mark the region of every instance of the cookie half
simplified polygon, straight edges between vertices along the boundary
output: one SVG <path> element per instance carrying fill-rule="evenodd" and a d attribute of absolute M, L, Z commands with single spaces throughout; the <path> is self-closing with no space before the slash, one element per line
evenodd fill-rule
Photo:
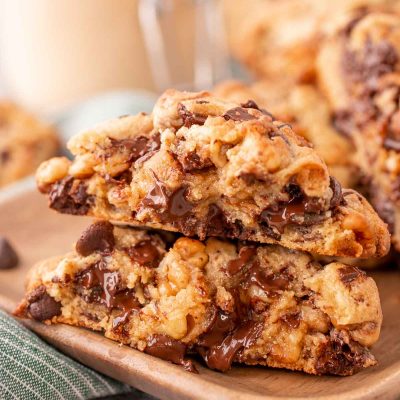
<path fill-rule="evenodd" d="M 378 340 L 382 318 L 378 291 L 374 281 L 356 268 L 337 263 L 322 265 L 305 253 L 286 249 L 277 245 L 260 245 L 209 239 L 205 242 L 187 238 L 166 237 L 154 232 L 127 228 L 115 227 L 104 220 L 91 225 L 76 243 L 75 251 L 62 257 L 41 262 L 30 271 L 25 298 L 14 314 L 48 323 L 64 323 L 101 331 L 109 338 L 153 355 L 173 362 L 193 371 L 194 367 L 188 355 L 199 354 L 209 368 L 227 371 L 233 363 L 256 364 L 302 371 L 312 374 L 350 375 L 377 362 L 368 348 Z"/>
<path fill-rule="evenodd" d="M 327 167 L 308 141 L 294 133 L 289 125 L 278 121 L 252 101 L 241 105 L 220 100 L 205 92 L 192 93 L 169 90 L 159 98 L 152 115 L 129 116 L 108 122 L 71 139 L 69 148 L 76 158 L 71 162 L 64 158 L 56 158 L 42 164 L 37 173 L 38 188 L 48 196 L 50 207 L 60 212 L 78 215 L 89 215 L 116 222 L 175 231 L 202 239 L 211 236 L 280 244 L 288 248 L 335 256 L 364 257 L 384 256 L 389 250 L 389 235 L 385 225 L 362 196 L 352 190 L 342 190 L 341 186 L 329 173 Z"/>

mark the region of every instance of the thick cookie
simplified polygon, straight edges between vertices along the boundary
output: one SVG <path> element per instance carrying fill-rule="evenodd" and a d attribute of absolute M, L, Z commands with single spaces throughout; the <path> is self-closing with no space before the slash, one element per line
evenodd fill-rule
<path fill-rule="evenodd" d="M 63 158 L 55 158 L 41 165 L 37 173 L 38 188 L 49 197 L 50 207 L 60 212 L 79 215 L 90 215 L 107 220 L 180 232 L 187 236 L 197 236 L 201 239 L 213 236 L 280 244 L 286 247 L 325 255 L 359 257 L 372 257 L 385 255 L 389 248 L 389 236 L 385 225 L 362 196 L 351 190 L 342 190 L 340 184 L 330 176 L 325 164 L 306 140 L 295 134 L 287 124 L 277 121 L 267 112 L 251 101 L 242 105 L 219 100 L 206 93 L 188 93 L 169 90 L 159 99 L 152 115 L 129 116 L 112 121 L 76 136 L 69 143 L 69 148 L 75 156 L 73 163 Z"/>
<path fill-rule="evenodd" d="M 0 187 L 33 173 L 41 162 L 57 154 L 59 146 L 59 142 L 55 130 L 47 124 L 41 122 L 31 115 L 14 104 L 4 101 L 0 103 Z"/>
<path fill-rule="evenodd" d="M 396 249 L 400 250 L 400 108 L 400 15 L 392 13 L 368 13 L 362 17 L 348 23 L 348 27 L 340 30 L 327 41 L 322 50 L 318 61 L 320 81 L 334 110 L 334 124 L 346 134 L 352 137 L 356 147 L 356 159 L 369 187 L 369 198 L 383 219 L 388 223 Z"/>
<path fill-rule="evenodd" d="M 189 370 L 195 369 L 186 354 L 199 353 L 210 368 L 225 371 L 235 362 L 299 370 L 314 374 L 350 375 L 377 362 L 368 349 L 378 339 L 382 318 L 378 292 L 374 281 L 363 272 L 355 268 L 336 263 L 323 266 L 304 253 L 288 250 L 276 245 L 259 245 L 248 243 L 235 243 L 213 239 L 204 242 L 182 237 L 167 244 L 158 234 L 129 228 L 117 228 L 106 222 L 97 222 L 86 230 L 77 242 L 75 251 L 63 257 L 42 262 L 32 269 L 28 280 L 27 295 L 14 314 L 49 323 L 66 323 L 104 332 L 105 336 L 150 354 L 182 365 Z"/>

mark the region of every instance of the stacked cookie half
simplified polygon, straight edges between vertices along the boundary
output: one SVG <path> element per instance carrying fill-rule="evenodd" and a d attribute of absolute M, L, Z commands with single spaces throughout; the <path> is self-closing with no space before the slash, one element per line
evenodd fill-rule
<path fill-rule="evenodd" d="M 151 115 L 127 116 L 104 124 L 70 139 L 69 148 L 75 157 L 72 162 L 64 158 L 54 158 L 42 164 L 37 173 L 38 189 L 47 196 L 50 208 L 62 213 L 99 218 L 78 239 L 73 252 L 58 258 L 44 261 L 31 270 L 26 295 L 15 314 L 49 323 L 65 323 L 102 331 L 109 338 L 180 365 L 191 371 L 195 369 L 189 355 L 196 355 L 210 368 L 226 372 L 234 362 L 299 370 L 314 374 L 350 375 L 377 362 L 368 348 L 378 340 L 382 318 L 378 291 L 374 281 L 357 268 L 336 262 L 323 265 L 310 254 L 359 258 L 382 257 L 388 252 L 390 239 L 386 226 L 365 199 L 353 189 L 343 189 L 309 143 L 252 101 L 241 104 L 219 100 L 207 93 L 191 93 L 169 90 L 160 97 Z"/>

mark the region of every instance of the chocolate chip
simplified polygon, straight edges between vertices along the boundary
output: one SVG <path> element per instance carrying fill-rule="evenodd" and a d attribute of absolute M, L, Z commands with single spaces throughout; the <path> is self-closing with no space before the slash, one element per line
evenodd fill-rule
<path fill-rule="evenodd" d="M 108 254 L 112 252 L 114 248 L 115 244 L 115 240 L 113 232 L 114 227 L 110 222 L 106 221 L 98 221 L 88 227 L 82 234 L 80 238 L 76 244 L 76 251 L 81 255 L 85 257 L 97 251 L 104 254 Z"/>
<path fill-rule="evenodd" d="M 77 215 L 86 215 L 90 209 L 93 203 L 93 197 L 88 195 L 86 191 L 87 188 L 85 182 L 69 176 L 62 180 L 53 184 L 49 193 L 49 207 L 63 213 Z"/>
<path fill-rule="evenodd" d="M 225 112 L 222 116 L 225 120 L 232 120 L 236 122 L 240 122 L 245 121 L 257 119 L 257 118 L 246 111 L 246 109 L 242 107 L 235 107 Z"/>
<path fill-rule="evenodd" d="M 241 107 L 246 108 L 250 108 L 255 109 L 260 111 L 264 114 L 272 118 L 273 121 L 274 119 L 274 118 L 272 114 L 266 110 L 262 108 L 259 107 L 256 102 L 252 100 L 248 100 L 246 103 L 242 103 L 241 106 Z"/>
<path fill-rule="evenodd" d="M 30 303 L 28 307 L 28 311 L 32 317 L 36 320 L 41 321 L 48 320 L 52 318 L 61 314 L 61 303 L 56 301 L 56 300 L 47 294 L 46 289 L 43 285 L 41 285 L 33 291 L 27 300 Z"/>
<path fill-rule="evenodd" d="M 341 203 L 342 199 L 342 189 L 340 183 L 334 177 L 330 177 L 330 187 L 333 193 L 332 196 L 330 203 L 330 207 L 331 209 L 338 206 Z"/>
<path fill-rule="evenodd" d="M 127 251 L 130 257 L 141 265 L 152 267 L 157 267 L 159 263 L 161 256 L 157 248 L 153 243 L 151 239 L 147 239 L 139 242 L 134 246 L 127 249 Z"/>
<path fill-rule="evenodd" d="M 174 363 L 182 366 L 186 371 L 197 373 L 197 371 L 191 360 L 185 359 L 185 356 L 187 348 L 185 344 L 166 335 L 158 334 L 154 335 L 148 340 L 147 345 L 144 351 L 148 354 Z"/>
<path fill-rule="evenodd" d="M 138 136 L 134 138 L 120 139 L 116 139 L 110 138 L 111 143 L 111 147 L 106 155 L 109 156 L 113 155 L 116 152 L 128 152 L 129 156 L 129 162 L 133 162 L 147 154 L 149 152 L 157 151 L 160 147 L 160 135 L 161 134 L 157 133 L 151 137 L 143 136 Z"/>
<path fill-rule="evenodd" d="M 315 364 L 316 373 L 320 375 L 325 374 L 329 374 L 345 376 L 354 374 L 362 368 L 365 362 L 369 357 L 368 350 L 357 343 L 348 338 L 345 332 L 331 331 L 326 343 L 321 349 L 320 356 Z"/>
<path fill-rule="evenodd" d="M 355 267 L 351 266 L 346 266 L 339 269 L 339 276 L 341 281 L 347 286 L 351 286 L 352 282 L 358 279 L 359 278 L 365 278 L 366 276 L 365 272 L 362 271 Z"/>
<path fill-rule="evenodd" d="M 204 125 L 204 124 L 207 119 L 207 115 L 204 115 L 196 113 L 190 112 L 182 103 L 178 104 L 178 113 L 180 117 L 181 117 L 183 121 L 183 125 L 188 128 L 189 128 L 193 125 Z"/>
<path fill-rule="evenodd" d="M 181 163 L 184 171 L 187 172 L 196 172 L 206 170 L 210 168 L 214 167 L 214 165 L 211 160 L 207 158 L 208 159 L 202 160 L 200 157 L 196 152 L 192 151 L 187 154 L 183 157 L 179 158 L 179 160 Z"/>
<path fill-rule="evenodd" d="M 18 255 L 11 245 L 9 241 L 4 237 L 0 236 L 0 269 L 10 269 L 15 267 L 18 265 L 19 261 Z"/>

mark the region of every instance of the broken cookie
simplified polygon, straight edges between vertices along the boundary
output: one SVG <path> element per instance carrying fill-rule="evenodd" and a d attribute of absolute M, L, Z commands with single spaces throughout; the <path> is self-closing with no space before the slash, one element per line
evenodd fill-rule
<path fill-rule="evenodd" d="M 32 269 L 29 276 L 26 297 L 15 312 L 17 316 L 30 318 L 47 323 L 65 323 L 104 332 L 106 337 L 182 366 L 192 372 L 195 368 L 188 355 L 199 354 L 209 368 L 225 371 L 234 363 L 256 364 L 302 371 L 312 374 L 350 375 L 377 362 L 368 349 L 378 339 L 382 318 L 378 292 L 374 281 L 356 268 L 337 263 L 333 263 L 323 266 L 305 253 L 286 249 L 277 245 L 265 245 L 209 239 L 205 242 L 182 237 L 167 245 L 157 233 L 129 228 L 113 227 L 109 222 L 96 222 L 86 230 L 78 241 L 74 251 L 62 257 L 41 262 Z"/>
<path fill-rule="evenodd" d="M 62 213 L 93 216 L 115 222 L 180 232 L 187 236 L 198 236 L 201 240 L 211 236 L 280 244 L 285 247 L 324 255 L 358 257 L 377 257 L 385 255 L 389 248 L 389 236 L 385 225 L 362 196 L 351 190 L 343 190 L 337 180 L 330 176 L 326 166 L 308 141 L 294 133 L 290 126 L 277 120 L 253 101 L 241 105 L 220 100 L 205 92 L 192 93 L 169 90 L 160 97 L 151 115 L 140 114 L 111 121 L 73 137 L 68 145 L 75 157 L 72 162 L 64 158 L 54 158 L 42 164 L 37 173 L 38 188 L 48 196 L 50 207 Z"/>

